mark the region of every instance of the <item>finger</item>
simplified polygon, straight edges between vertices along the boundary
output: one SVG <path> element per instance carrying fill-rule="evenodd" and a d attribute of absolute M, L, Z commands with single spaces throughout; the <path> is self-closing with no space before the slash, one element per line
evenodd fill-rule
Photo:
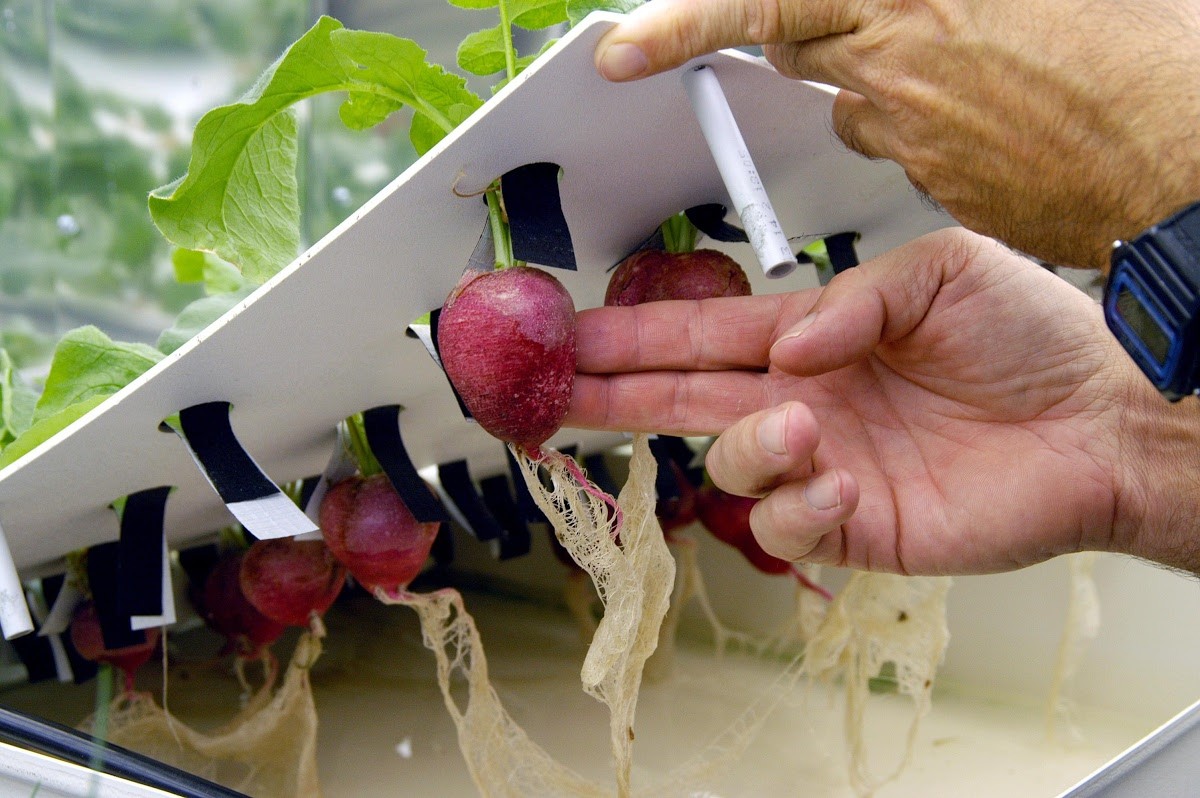
<path fill-rule="evenodd" d="M 810 80 L 857 91 L 870 90 L 861 76 L 864 65 L 864 56 L 852 53 L 850 39 L 847 35 L 833 35 L 820 38 L 800 41 L 791 41 L 765 45 L 763 49 L 765 58 L 780 74 L 793 79 Z"/>
<path fill-rule="evenodd" d="M 770 351 L 771 364 L 786 372 L 802 376 L 816 375 L 862 361 L 881 344 L 894 342 L 913 332 L 925 317 L 939 291 L 990 242 L 956 227 L 929 234 L 837 275 L 826 287 L 809 313 L 775 342 Z"/>
<path fill-rule="evenodd" d="M 655 372 L 598 376 L 577 374 L 564 426 L 588 429 L 660 433 L 679 435 L 716 435 L 745 415 L 770 405 L 765 375 L 751 372 Z"/>
<path fill-rule="evenodd" d="M 860 3 L 841 0 L 812 0 L 802 3 L 779 0 L 657 0 L 639 7 L 601 39 L 596 48 L 596 68 L 607 80 L 620 81 L 643 77 L 674 68 L 697 56 L 727 47 L 804 40 L 854 30 L 858 24 Z"/>
<path fill-rule="evenodd" d="M 776 295 L 724 298 L 695 301 L 662 301 L 627 307 L 609 307 L 584 310 L 577 314 L 577 371 L 584 373 L 603 373 L 677 369 L 689 370 L 766 369 L 770 345 L 778 332 L 781 313 L 797 313 L 796 318 L 815 300 L 815 291 L 802 296 Z"/>
<path fill-rule="evenodd" d="M 835 133 L 847 148 L 867 158 L 896 160 L 896 148 L 892 139 L 894 128 L 884 112 L 862 95 L 849 90 L 842 90 L 835 99 L 832 111 L 832 126 Z"/>
<path fill-rule="evenodd" d="M 859 501 L 859 487 L 852 475 L 843 469 L 835 468 L 818 474 L 807 480 L 789 482 L 772 491 L 754 506 L 750 518 L 752 530 L 761 547 L 768 553 L 785 560 L 803 560 L 819 564 L 840 565 L 845 562 L 845 539 L 841 528 L 853 515 Z"/>
<path fill-rule="evenodd" d="M 810 408 L 795 401 L 749 415 L 730 426 L 716 439 L 706 455 L 706 468 L 709 475 L 725 491 L 739 495 L 760 497 L 784 482 L 810 476 L 813 468 L 813 457 L 820 439 L 819 426 Z"/>

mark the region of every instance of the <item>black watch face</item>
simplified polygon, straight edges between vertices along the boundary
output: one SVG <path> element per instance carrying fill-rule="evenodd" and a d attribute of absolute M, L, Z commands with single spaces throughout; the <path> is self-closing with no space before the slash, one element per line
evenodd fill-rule
<path fill-rule="evenodd" d="M 1147 351 L 1159 366 L 1165 365 L 1170 348 L 1171 340 L 1143 302 L 1126 284 L 1119 292 L 1116 298 L 1116 309 L 1130 329 L 1142 343 Z"/>

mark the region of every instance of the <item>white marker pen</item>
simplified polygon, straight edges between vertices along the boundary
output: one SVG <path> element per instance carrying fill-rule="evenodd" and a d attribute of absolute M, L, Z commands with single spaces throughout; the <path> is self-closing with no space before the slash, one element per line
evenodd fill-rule
<path fill-rule="evenodd" d="M 26 601 L 23 587 L 2 530 L 0 528 L 0 629 L 5 639 L 12 639 L 33 631 L 34 627 Z"/>
<path fill-rule="evenodd" d="M 791 273 L 798 265 L 787 238 L 784 234 L 715 73 L 711 67 L 701 66 L 684 72 L 682 78 L 699 123 L 727 190 L 744 227 L 755 254 L 767 278 L 779 278 Z"/>

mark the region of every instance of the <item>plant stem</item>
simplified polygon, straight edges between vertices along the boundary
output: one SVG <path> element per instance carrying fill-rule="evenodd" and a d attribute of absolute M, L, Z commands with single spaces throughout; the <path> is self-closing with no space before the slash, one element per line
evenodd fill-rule
<path fill-rule="evenodd" d="M 697 237 L 697 230 L 685 214 L 679 213 L 664 221 L 661 227 L 666 251 L 673 253 L 685 253 L 694 251 Z"/>
<path fill-rule="evenodd" d="M 371 451 L 366 436 L 361 414 L 356 414 L 346 419 L 346 423 L 351 443 L 351 449 L 363 477 L 368 477 L 382 472 L 382 467 Z"/>
<path fill-rule="evenodd" d="M 489 218 L 495 251 L 495 266 L 497 270 L 511 267 L 517 264 L 512 251 L 512 243 L 510 230 L 504 215 L 504 211 L 501 203 L 499 183 L 494 188 L 488 189 L 486 196 L 489 212 Z"/>
<path fill-rule="evenodd" d="M 511 81 L 517 74 L 516 62 L 517 56 L 512 34 L 512 24 L 509 15 L 507 0 L 499 0 L 498 5 L 500 20 L 500 27 L 504 43 L 506 70 L 507 79 Z"/>
<path fill-rule="evenodd" d="M 97 676 L 94 717 L 92 732 L 93 737 L 102 744 L 107 740 L 109 713 L 113 697 L 114 679 L 113 666 L 106 663 L 100 666 Z M 97 752 L 92 756 L 89 766 L 93 771 L 104 772 L 105 759 L 103 753 Z"/>

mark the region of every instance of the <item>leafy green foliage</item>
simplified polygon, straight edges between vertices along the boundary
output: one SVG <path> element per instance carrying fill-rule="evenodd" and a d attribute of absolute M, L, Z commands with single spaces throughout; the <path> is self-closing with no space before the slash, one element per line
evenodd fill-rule
<path fill-rule="evenodd" d="M 644 0 L 567 0 L 567 12 L 569 21 L 572 26 L 579 24 L 586 16 L 594 11 L 605 11 L 619 13 L 628 13 L 639 6 L 643 5 Z"/>
<path fill-rule="evenodd" d="M 296 179 L 297 133 L 292 105 L 304 99 L 330 91 L 348 92 L 339 115 L 352 128 L 370 127 L 405 105 L 412 107 L 421 123 L 414 145 L 421 153 L 447 132 L 482 103 L 466 86 L 463 79 L 425 61 L 425 51 L 411 41 L 384 34 L 345 30 L 339 21 L 324 16 L 267 71 L 241 101 L 209 111 L 196 126 L 189 170 L 184 177 L 155 191 L 150 198 L 151 217 L 167 239 L 181 248 L 212 252 L 238 267 L 249 282 L 262 283 L 294 258 L 299 246 L 299 205 Z"/>
<path fill-rule="evenodd" d="M 241 302 L 254 290 L 254 286 L 246 286 L 239 290 L 203 297 L 188 305 L 178 316 L 171 327 L 161 334 L 156 345 L 157 349 L 164 354 L 170 354 Z"/>
<path fill-rule="evenodd" d="M 42 395 L 38 401 L 34 415 L 35 422 L 45 420 L 69 407 L 97 396 L 107 397 L 126 385 L 161 359 L 162 353 L 146 344 L 115 342 L 94 326 L 86 326 L 69 332 L 58 342 Z"/>
<path fill-rule="evenodd" d="M 0 446 L 7 446 L 32 424 L 34 410 L 37 400 L 37 392 L 24 384 L 8 352 L 0 348 Z"/>
<path fill-rule="evenodd" d="M 567 22 L 567 0 L 448 0 L 453 5 L 463 8 L 478 9 L 497 8 L 500 16 L 499 25 L 469 34 L 460 44 L 456 56 L 459 67 L 472 74 L 484 76 L 505 72 L 505 76 L 493 88 L 493 92 L 517 75 L 535 59 L 537 55 L 518 57 L 514 48 L 511 26 L 515 25 L 528 30 L 540 30 Z"/>

